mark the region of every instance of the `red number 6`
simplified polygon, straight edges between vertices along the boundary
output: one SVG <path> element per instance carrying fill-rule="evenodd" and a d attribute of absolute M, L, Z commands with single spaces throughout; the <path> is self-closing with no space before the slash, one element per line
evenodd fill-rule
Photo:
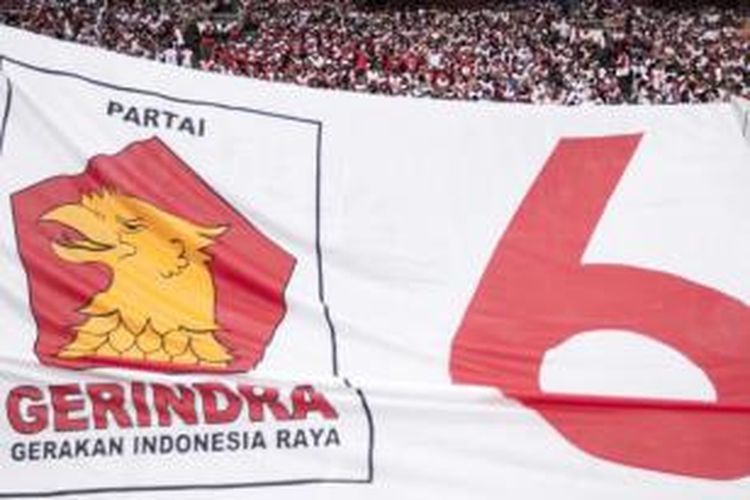
<path fill-rule="evenodd" d="M 668 273 L 622 265 L 581 264 L 581 258 L 606 205 L 640 141 L 640 134 L 601 138 L 563 139 L 556 147 L 497 246 L 454 339 L 450 369 L 454 382 L 491 385 L 541 413 L 568 441 L 588 453 L 620 463 L 661 471 L 714 479 L 731 479 L 750 475 L 750 307 L 725 293 Z M 577 333 L 598 329 L 617 329 L 638 332 L 678 350 L 704 371 L 716 389 L 717 401 L 710 403 L 606 397 L 553 395 L 541 391 L 538 380 L 544 353 Z"/>

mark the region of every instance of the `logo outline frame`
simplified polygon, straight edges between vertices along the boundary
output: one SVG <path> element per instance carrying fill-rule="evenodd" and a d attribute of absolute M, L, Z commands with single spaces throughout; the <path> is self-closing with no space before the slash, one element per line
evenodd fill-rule
<path fill-rule="evenodd" d="M 358 398 L 367 423 L 368 435 L 366 466 L 366 476 L 359 478 L 305 478 L 286 480 L 223 484 L 188 484 L 133 487 L 110 487 L 27 492 L 0 492 L 0 498 L 31 498 L 40 496 L 51 497 L 114 493 L 132 493 L 154 491 L 187 491 L 241 489 L 278 486 L 296 486 L 314 484 L 373 484 L 375 476 L 375 425 L 371 409 L 363 390 L 351 384 L 348 379 L 340 375 L 337 334 L 325 293 L 322 242 L 321 203 L 323 122 L 319 120 L 273 112 L 265 110 L 210 101 L 177 97 L 161 92 L 110 83 L 74 72 L 40 66 L 0 53 L 0 70 L 9 62 L 24 69 L 50 76 L 69 78 L 95 87 L 160 99 L 178 104 L 198 106 L 233 112 L 239 112 L 311 125 L 316 128 L 315 193 L 315 250 L 318 292 L 318 302 L 322 310 L 329 332 L 331 356 L 331 375 L 341 379 L 345 387 L 353 392 Z M 14 94 L 13 82 L 8 75 L 4 75 L 6 82 L 6 101 L 0 128 L 0 157 L 5 150 Z"/>

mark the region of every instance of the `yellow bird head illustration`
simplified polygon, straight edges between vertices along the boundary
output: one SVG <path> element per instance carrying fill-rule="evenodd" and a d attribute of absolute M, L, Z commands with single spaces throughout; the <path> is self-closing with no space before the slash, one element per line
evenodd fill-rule
<path fill-rule="evenodd" d="M 43 215 L 42 220 L 61 223 L 78 233 L 72 236 L 68 232 L 62 240 L 53 243 L 54 252 L 65 260 L 76 263 L 99 262 L 107 265 L 115 271 L 130 267 L 137 267 L 140 272 L 147 272 L 155 277 L 169 278 L 177 275 L 194 261 L 208 259 L 200 251 L 210 245 L 226 230 L 225 226 L 201 226 L 169 213 L 145 201 L 104 188 L 99 192 L 81 196 L 81 202 L 59 206 Z"/>
<path fill-rule="evenodd" d="M 67 228 L 62 237 L 52 243 L 53 251 L 63 260 L 74 263 L 98 263 L 106 265 L 111 271 L 111 280 L 108 288 L 94 296 L 81 310 L 89 319 L 75 328 L 76 337 L 59 355 L 70 357 L 96 355 L 117 356 L 187 363 L 225 363 L 232 358 L 212 335 L 219 328 L 215 320 L 215 290 L 209 266 L 210 257 L 205 251 L 228 227 L 220 225 L 202 226 L 170 213 L 144 200 L 109 189 L 82 195 L 79 202 L 59 206 L 44 214 L 40 220 L 62 224 Z"/>

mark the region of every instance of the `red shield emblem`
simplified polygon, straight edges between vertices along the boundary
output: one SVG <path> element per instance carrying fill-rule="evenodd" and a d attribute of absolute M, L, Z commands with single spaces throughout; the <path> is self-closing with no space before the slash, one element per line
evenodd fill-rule
<path fill-rule="evenodd" d="M 19 250 L 29 280 L 30 302 L 38 329 L 35 352 L 43 364 L 75 369 L 114 365 L 165 372 L 242 372 L 257 366 L 286 312 L 284 293 L 296 260 L 252 225 L 158 138 L 131 144 L 118 154 L 94 156 L 80 175 L 52 177 L 11 196 Z"/>

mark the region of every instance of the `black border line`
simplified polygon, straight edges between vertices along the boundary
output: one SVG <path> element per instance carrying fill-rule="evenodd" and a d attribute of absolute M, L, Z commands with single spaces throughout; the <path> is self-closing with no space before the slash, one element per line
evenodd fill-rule
<path fill-rule="evenodd" d="M 7 77 L 5 79 L 7 87 L 6 88 L 6 98 L 2 120 L 0 123 L 0 155 L 2 155 L 7 126 L 9 118 L 13 95 L 13 88 L 11 80 Z M 2 56 L 0 56 L 0 70 L 2 70 L 2 63 L 3 61 Z"/>
<path fill-rule="evenodd" d="M 220 484 L 176 485 L 127 487 L 119 488 L 113 487 L 109 488 L 68 490 L 58 490 L 40 493 L 0 493 L 0 498 L 46 498 L 77 495 L 132 493 L 157 491 L 161 492 L 170 491 L 218 490 L 245 489 L 261 487 L 296 486 L 318 484 L 366 484 L 372 481 L 353 479 L 337 479 L 311 478 L 309 479 L 299 479 L 275 482 L 239 483 Z"/>
<path fill-rule="evenodd" d="M 268 117 L 275 118 L 321 126 L 322 122 L 318 120 L 287 114 L 268 111 L 260 109 L 226 104 L 209 101 L 191 99 L 176 97 L 160 92 L 114 84 L 72 72 L 47 68 L 22 61 L 0 53 L 0 69 L 3 62 L 7 61 L 22 67 L 45 74 L 71 78 L 114 90 L 156 97 L 182 104 L 195 105 L 209 107 L 231 111 L 235 111 L 256 114 Z"/>
<path fill-rule="evenodd" d="M 317 130 L 316 141 L 316 204 L 315 213 L 316 239 L 315 243 L 318 273 L 318 296 L 331 336 L 332 372 L 334 376 L 338 377 L 338 363 L 337 336 L 325 298 L 321 235 L 321 213 L 322 147 L 323 125 L 322 121 L 246 107 L 229 105 L 214 102 L 174 97 L 163 93 L 113 84 L 71 72 L 41 67 L 0 54 L 0 71 L 5 60 L 27 69 L 49 75 L 66 77 L 113 90 L 159 98 L 181 104 L 209 107 L 230 111 L 250 113 L 271 118 L 282 119 L 315 126 Z M 247 483 L 180 485 L 148 486 L 58 490 L 43 492 L 26 492 L 0 493 L 0 498 L 45 498 L 75 495 L 161 491 L 210 490 L 237 489 L 261 487 L 309 485 L 314 484 L 371 484 L 374 479 L 374 442 L 375 436 L 374 423 L 371 410 L 362 389 L 353 387 L 347 379 L 343 379 L 345 386 L 355 392 L 359 399 L 366 416 L 369 434 L 367 465 L 367 477 L 360 479 L 313 478 L 278 481 Z M 13 94 L 11 79 L 6 76 L 7 87 L 5 108 L 0 126 L 0 155 L 6 134 Z"/>
<path fill-rule="evenodd" d="M 76 79 L 97 86 L 128 93 L 132 93 L 154 97 L 177 103 L 260 115 L 265 117 L 286 120 L 315 126 L 317 130 L 316 140 L 315 205 L 315 247 L 317 263 L 318 283 L 318 300 L 322 309 L 325 321 L 329 329 L 331 342 L 331 372 L 334 377 L 339 376 L 338 348 L 337 334 L 325 296 L 322 248 L 321 199 L 322 169 L 322 151 L 323 123 L 319 120 L 247 107 L 230 105 L 207 101 L 182 98 L 172 96 L 159 92 L 118 85 L 70 72 L 42 67 L 0 54 L 0 69 L 2 69 L 3 63 L 7 61 L 27 69 L 45 74 Z M 10 108 L 10 103 L 12 96 L 11 78 L 6 77 L 9 87 L 5 112 L 0 133 L 0 155 L 2 150 Z"/>
<path fill-rule="evenodd" d="M 319 271 L 318 276 L 318 285 L 319 301 L 322 305 L 323 309 L 324 317 L 329 328 L 331 337 L 332 361 L 332 373 L 335 378 L 339 375 L 337 342 L 336 331 L 332 321 L 327 303 L 325 299 L 325 289 L 323 275 L 322 251 L 320 238 L 316 238 L 316 247 L 317 263 Z M 317 168 L 316 175 L 316 234 L 321 235 L 321 187 L 322 183 L 321 176 L 322 168 Z M 321 165 L 323 125 L 321 121 L 318 128 L 316 140 L 317 146 L 317 157 L 316 161 L 317 165 Z"/>
<path fill-rule="evenodd" d="M 360 399 L 367 418 L 369 429 L 368 460 L 368 483 L 374 482 L 374 459 L 375 435 L 374 422 L 371 411 L 363 390 L 358 387 L 354 388 L 347 378 L 343 378 L 343 381 L 346 387 L 355 390 Z"/>

